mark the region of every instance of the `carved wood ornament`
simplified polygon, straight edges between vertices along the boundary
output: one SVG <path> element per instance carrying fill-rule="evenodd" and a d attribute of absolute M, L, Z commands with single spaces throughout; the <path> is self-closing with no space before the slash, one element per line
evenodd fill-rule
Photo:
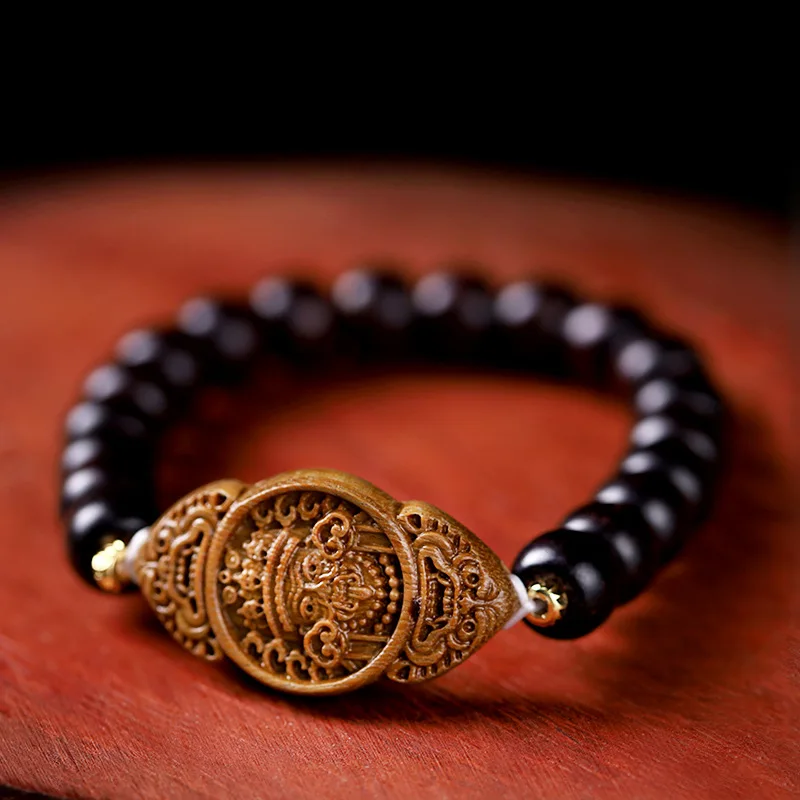
<path fill-rule="evenodd" d="M 334 694 L 352 690 L 383 677 L 409 684 L 442 675 L 475 652 L 519 610 L 519 599 L 506 567 L 482 541 L 447 514 L 423 502 L 400 502 L 360 478 L 332 470 L 300 470 L 248 486 L 230 479 L 200 487 L 175 504 L 153 525 L 135 563 L 136 578 L 145 597 L 171 635 L 193 654 L 212 662 L 227 656 L 254 678 L 275 689 L 300 694 Z"/>

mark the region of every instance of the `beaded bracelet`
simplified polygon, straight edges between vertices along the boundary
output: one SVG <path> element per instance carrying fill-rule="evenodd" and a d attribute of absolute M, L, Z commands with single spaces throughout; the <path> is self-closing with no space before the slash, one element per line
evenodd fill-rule
<path fill-rule="evenodd" d="M 85 382 L 83 399 L 67 414 L 61 501 L 71 562 L 86 582 L 112 593 L 136 583 L 164 626 L 188 651 L 212 662 L 227 656 L 256 679 L 275 689 L 304 694 L 332 694 L 354 689 L 383 676 L 398 682 L 419 682 L 442 674 L 466 659 L 500 629 L 522 619 L 545 636 L 569 640 L 592 632 L 619 605 L 636 598 L 707 514 L 719 470 L 723 407 L 694 351 L 681 341 L 661 335 L 630 309 L 578 301 L 564 288 L 527 280 L 494 289 L 468 273 L 436 272 L 409 286 L 387 269 L 359 269 L 340 276 L 327 298 L 305 282 L 271 278 L 256 284 L 246 303 L 199 298 L 184 304 L 174 327 L 133 331 L 118 343 L 115 361 L 95 370 Z M 289 472 L 249 486 L 235 480 L 219 480 L 193 491 L 157 518 L 153 472 L 158 441 L 169 422 L 185 412 L 199 387 L 237 384 L 266 356 L 307 367 L 328 362 L 430 363 L 535 372 L 557 379 L 574 379 L 631 396 L 637 417 L 629 449 L 615 476 L 583 507 L 525 546 L 510 571 L 480 539 L 443 511 L 423 502 L 399 502 L 362 479 L 329 469 Z"/>

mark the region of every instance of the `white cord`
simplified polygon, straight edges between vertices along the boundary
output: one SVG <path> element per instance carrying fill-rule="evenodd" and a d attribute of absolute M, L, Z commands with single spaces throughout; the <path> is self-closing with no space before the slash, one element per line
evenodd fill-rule
<path fill-rule="evenodd" d="M 149 536 L 150 531 L 150 527 L 144 527 L 135 533 L 127 545 L 123 561 L 123 569 L 134 584 L 138 585 L 137 575 L 135 569 L 135 564 L 139 551 Z"/>
<path fill-rule="evenodd" d="M 510 628 L 525 617 L 534 610 L 534 605 L 528 596 L 526 588 L 521 579 L 516 575 L 511 573 L 510 577 L 518 596 L 520 607 L 516 613 L 511 617 L 505 625 L 504 629 Z"/>

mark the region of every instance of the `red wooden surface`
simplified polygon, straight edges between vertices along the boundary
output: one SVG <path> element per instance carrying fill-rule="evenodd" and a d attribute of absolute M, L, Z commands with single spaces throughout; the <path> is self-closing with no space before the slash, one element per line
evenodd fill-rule
<path fill-rule="evenodd" d="M 168 172 L 108 175 L 6 189 L 0 208 L 0 508 L 0 783 L 56 794 L 86 797 L 560 797 L 783 797 L 798 792 L 797 602 L 798 538 L 793 496 L 799 487 L 788 259 L 782 230 L 732 212 L 475 174 L 343 167 L 336 169 Z M 62 413 L 75 396 L 81 378 L 131 325 L 170 315 L 186 295 L 213 288 L 239 289 L 286 264 L 306 264 L 323 281 L 361 257 L 388 254 L 418 273 L 446 257 L 461 256 L 486 263 L 499 281 L 540 266 L 590 295 L 634 301 L 666 325 L 699 341 L 737 416 L 729 470 L 715 517 L 648 593 L 621 611 L 598 633 L 576 643 L 549 642 L 521 626 L 498 636 L 472 660 L 439 681 L 413 689 L 382 685 L 342 698 L 303 700 L 271 695 L 232 669 L 208 667 L 180 650 L 151 619 L 138 596 L 104 597 L 82 586 L 66 565 L 55 515 L 55 473 Z M 624 444 L 628 415 L 611 401 L 526 380 L 410 374 L 309 386 L 302 396 L 271 382 L 246 399 L 247 421 L 213 426 L 204 446 L 187 437 L 172 463 L 168 491 L 226 475 L 252 480 L 299 466 L 331 466 L 364 476 L 398 497 L 426 499 L 456 515 L 510 561 L 524 540 L 553 524 L 609 473 Z"/>

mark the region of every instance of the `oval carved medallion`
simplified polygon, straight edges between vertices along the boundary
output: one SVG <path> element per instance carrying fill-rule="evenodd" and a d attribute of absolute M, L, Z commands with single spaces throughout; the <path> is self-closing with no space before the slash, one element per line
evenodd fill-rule
<path fill-rule="evenodd" d="M 489 639 L 518 609 L 518 600 L 506 568 L 486 545 L 448 515 L 425 503 L 401 503 L 362 479 L 329 470 L 300 470 L 260 482 L 238 494 L 211 531 L 207 526 L 194 559 L 184 546 L 180 556 L 203 571 L 193 573 L 192 593 L 208 617 L 207 633 L 215 654 L 220 650 L 254 678 L 278 690 L 306 694 L 333 694 L 353 689 L 384 676 L 399 682 L 419 682 L 439 675 L 457 665 Z M 163 539 L 164 519 L 174 526 L 182 510 L 197 509 L 183 499 L 154 526 Z M 209 656 L 198 643 L 191 651 Z M 146 596 L 154 584 L 141 584 Z"/>

